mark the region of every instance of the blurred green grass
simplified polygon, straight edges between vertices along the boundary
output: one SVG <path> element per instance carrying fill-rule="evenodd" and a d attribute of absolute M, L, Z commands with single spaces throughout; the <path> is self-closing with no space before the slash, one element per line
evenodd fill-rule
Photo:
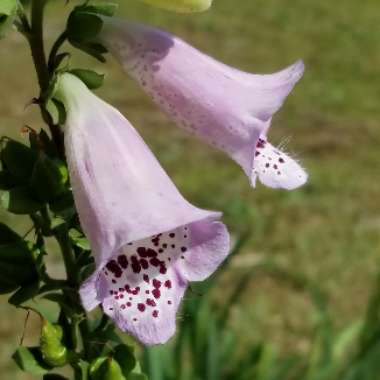
<path fill-rule="evenodd" d="M 123 3 L 119 15 L 151 23 L 169 30 L 222 61 L 238 68 L 257 73 L 268 73 L 282 68 L 299 58 L 305 59 L 306 73 L 274 120 L 270 136 L 275 145 L 290 138 L 287 149 L 301 159 L 310 174 L 309 184 L 296 192 L 273 191 L 262 187 L 252 190 L 240 169 L 221 154 L 178 130 L 122 72 L 112 59 L 106 67 L 83 56 L 72 59 L 77 65 L 88 65 L 108 74 L 106 84 L 99 93 L 122 112 L 136 126 L 184 195 L 194 203 L 202 207 L 222 210 L 232 233 L 250 230 L 250 238 L 244 257 L 248 262 L 270 257 L 287 267 L 297 270 L 319 284 L 328 294 L 337 329 L 343 327 L 364 311 L 370 286 L 379 267 L 380 237 L 380 196 L 379 173 L 380 113 L 379 109 L 380 89 L 378 75 L 380 64 L 380 30 L 378 26 L 379 4 L 377 0 L 347 0 L 343 3 L 333 3 L 326 0 L 269 0 L 241 1 L 216 0 L 212 11 L 199 15 L 177 15 L 154 9 L 131 0 Z M 241 324 L 245 340 L 259 336 L 274 340 L 285 350 L 295 350 L 307 346 L 313 310 L 303 297 L 268 280 L 253 283 L 236 314 L 237 325 Z M 20 130 L 25 123 L 37 129 L 41 126 L 36 109 L 24 107 L 35 94 L 35 79 L 25 42 L 14 33 L 0 44 L 0 78 L 1 88 L 0 117 L 0 133 L 22 138 Z M 2 304 L 1 345 L 8 355 L 16 343 L 22 327 L 22 320 L 9 326 L 14 310 Z M 65 10 L 61 2 L 51 2 L 47 36 L 49 42 L 59 33 Z M 11 218 L 11 222 L 24 232 L 28 224 Z M 10 368 L 8 357 L 1 355 L 0 368 Z M 1 221 L 9 220 L 9 216 L 0 213 Z M 60 259 L 53 254 L 53 263 Z"/>

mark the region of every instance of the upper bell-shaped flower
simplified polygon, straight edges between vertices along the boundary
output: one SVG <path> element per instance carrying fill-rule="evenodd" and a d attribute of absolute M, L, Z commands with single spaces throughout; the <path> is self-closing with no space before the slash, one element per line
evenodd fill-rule
<path fill-rule="evenodd" d="M 146 3 L 158 7 L 172 11 L 179 12 L 187 13 L 194 12 L 198 12 L 206 10 L 211 6 L 212 0 L 142 0 Z"/>
<path fill-rule="evenodd" d="M 301 60 L 281 71 L 270 75 L 256 75 L 243 72 L 227 66 L 200 52 L 182 40 L 164 31 L 136 23 L 105 17 L 103 30 L 100 35 L 100 40 L 121 63 L 125 69 L 166 113 L 180 126 L 197 135 L 210 144 L 226 152 L 241 166 L 254 186 L 257 178 L 268 187 L 293 189 L 305 184 L 307 175 L 301 166 L 293 159 L 267 142 L 267 134 L 273 114 L 278 111 L 287 96 L 304 72 L 304 66 Z"/>
<path fill-rule="evenodd" d="M 229 234 L 224 225 L 218 221 L 221 213 L 202 210 L 193 206 L 183 198 L 138 133 L 118 111 L 97 97 L 77 78 L 70 74 L 63 74 L 59 79 L 57 96 L 65 105 L 67 112 L 65 131 L 65 146 L 74 196 L 82 227 L 91 244 L 96 264 L 96 271 L 82 286 L 80 292 L 84 307 L 89 311 L 101 303 L 105 312 L 113 319 L 123 331 L 129 332 L 144 344 L 165 343 L 175 332 L 175 314 L 189 281 L 201 281 L 214 272 L 229 252 Z"/>

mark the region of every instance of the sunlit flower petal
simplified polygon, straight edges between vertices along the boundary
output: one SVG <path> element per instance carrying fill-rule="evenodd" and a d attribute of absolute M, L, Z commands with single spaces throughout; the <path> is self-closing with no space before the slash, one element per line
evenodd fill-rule
<path fill-rule="evenodd" d="M 132 334 L 144 344 L 165 343 L 175 333 L 175 316 L 181 299 L 189 281 L 203 280 L 214 272 L 229 252 L 229 235 L 224 225 L 218 221 L 220 213 L 198 209 L 186 201 L 181 195 L 137 132 L 118 111 L 91 93 L 80 80 L 70 74 L 65 74 L 60 77 L 58 96 L 67 108 L 67 120 L 65 128 L 65 145 L 74 197 L 83 230 L 89 239 L 95 257 L 96 271 L 83 285 L 80 292 L 84 307 L 89 310 L 101 303 L 106 314 L 113 318 L 121 329 Z"/>
<path fill-rule="evenodd" d="M 267 186 L 292 189 L 303 185 L 307 179 L 307 174 L 297 162 L 286 156 L 286 161 L 291 162 L 284 170 L 281 175 L 286 171 L 291 180 L 280 179 L 277 171 L 263 172 L 257 168 L 262 165 L 255 162 L 255 151 L 260 138 L 265 138 L 272 117 L 281 107 L 285 99 L 304 72 L 303 62 L 299 61 L 282 71 L 269 75 L 256 75 L 243 72 L 225 65 L 202 53 L 180 39 L 164 31 L 136 23 L 109 18 L 104 18 L 104 28 L 100 38 L 114 56 L 120 61 L 124 68 L 165 112 L 180 126 L 214 146 L 224 151 L 241 166 L 254 186 L 256 177 Z"/>

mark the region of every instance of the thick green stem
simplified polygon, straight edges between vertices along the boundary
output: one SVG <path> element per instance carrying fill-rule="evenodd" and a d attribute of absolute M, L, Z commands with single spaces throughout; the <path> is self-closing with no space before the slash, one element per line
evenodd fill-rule
<path fill-rule="evenodd" d="M 33 0 L 31 6 L 31 33 L 29 38 L 29 42 L 31 47 L 32 55 L 38 78 L 38 81 L 42 92 L 46 91 L 49 85 L 49 75 L 44 48 L 43 35 L 43 24 L 44 8 L 46 4 L 47 0 Z"/>
<path fill-rule="evenodd" d="M 62 254 L 67 274 L 67 279 L 69 284 L 75 288 L 79 286 L 80 280 L 79 272 L 77 266 L 76 261 L 70 240 L 68 234 L 67 228 L 63 226 L 58 229 L 56 234 L 56 238 L 59 244 Z"/>
<path fill-rule="evenodd" d="M 30 32 L 28 39 L 37 76 L 40 88 L 40 92 L 39 103 L 43 120 L 44 120 L 49 127 L 53 140 L 62 158 L 64 157 L 62 133 L 61 132 L 58 125 L 54 124 L 44 107 L 44 100 L 43 98 L 49 88 L 50 80 L 50 75 L 45 53 L 43 34 L 43 27 L 44 11 L 47 0 L 33 0 L 31 6 L 31 23 Z"/>

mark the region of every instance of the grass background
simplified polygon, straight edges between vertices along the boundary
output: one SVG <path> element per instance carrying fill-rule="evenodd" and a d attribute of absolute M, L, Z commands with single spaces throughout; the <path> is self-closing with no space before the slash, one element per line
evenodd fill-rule
<path fill-rule="evenodd" d="M 274 120 L 270 134 L 271 141 L 276 145 L 289 138 L 287 149 L 301 159 L 310 174 L 309 185 L 291 193 L 259 187 L 253 191 L 241 170 L 225 156 L 178 130 L 122 72 L 111 58 L 106 67 L 78 53 L 73 59 L 73 65 L 91 67 L 107 73 L 107 81 L 99 94 L 116 107 L 136 126 L 184 195 L 200 207 L 222 210 L 232 233 L 250 230 L 249 244 L 234 265 L 247 265 L 269 257 L 315 281 L 329 296 L 331 310 L 338 330 L 358 318 L 365 309 L 370 287 L 379 268 L 380 236 L 380 195 L 379 172 L 380 117 L 379 104 L 380 31 L 379 24 L 380 5 L 377 0 L 348 0 L 338 3 L 322 0 L 215 0 L 213 9 L 201 15 L 178 15 L 148 7 L 134 0 L 122 2 L 119 14 L 168 29 L 219 60 L 244 70 L 257 73 L 268 73 L 281 69 L 299 58 L 305 59 L 306 73 Z M 235 314 L 235 327 L 246 341 L 262 338 L 273 341 L 282 351 L 307 350 L 312 327 L 313 313 L 309 300 L 304 295 L 282 287 L 269 279 L 252 282 Z M 37 109 L 24 107 L 36 93 L 35 78 L 26 42 L 14 32 L 7 39 L 0 41 L 0 133 L 23 139 L 21 128 L 25 123 L 36 129 L 41 127 Z M 16 346 L 22 331 L 24 315 L 7 305 L 4 296 L 0 305 L 0 370 L 4 379 L 25 379 L 29 377 L 18 373 L 8 357 Z M 46 38 L 49 44 L 61 30 L 67 8 L 62 0 L 49 3 Z M 22 232 L 28 229 L 28 221 L 13 218 L 1 211 L 0 220 L 12 223 Z M 51 251 L 51 271 L 61 274 L 58 252 Z M 31 321 L 27 330 L 27 342 L 33 342 L 36 321 Z"/>

